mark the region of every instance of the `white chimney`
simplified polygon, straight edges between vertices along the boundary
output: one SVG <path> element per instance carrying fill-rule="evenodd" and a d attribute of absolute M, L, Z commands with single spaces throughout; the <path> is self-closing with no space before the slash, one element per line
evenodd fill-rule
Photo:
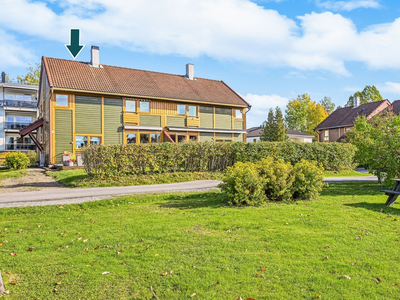
<path fill-rule="evenodd" d="M 99 47 L 97 46 L 92 46 L 91 49 L 91 63 L 90 63 L 92 67 L 95 67 L 100 68 L 99 55 Z"/>
<path fill-rule="evenodd" d="M 353 108 L 357 108 L 360 104 L 360 97 L 358 96 L 353 97 L 354 101 L 353 99 L 354 103 Z"/>
<path fill-rule="evenodd" d="M 190 80 L 194 80 L 194 65 L 189 63 L 187 64 L 186 65 L 186 78 Z"/>

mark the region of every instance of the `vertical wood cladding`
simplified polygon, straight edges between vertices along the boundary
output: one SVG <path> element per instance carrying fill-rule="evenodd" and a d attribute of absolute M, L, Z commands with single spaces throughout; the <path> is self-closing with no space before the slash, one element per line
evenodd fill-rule
<path fill-rule="evenodd" d="M 76 133 L 89 134 L 102 134 L 101 113 L 101 97 L 95 97 L 81 96 L 75 95 L 75 129 Z M 105 128 L 107 125 L 105 123 Z"/>
<path fill-rule="evenodd" d="M 55 113 L 55 163 L 62 163 L 62 154 L 67 151 L 72 153 L 73 149 L 73 143 L 72 145 L 73 140 L 72 125 L 72 110 L 57 110 L 56 108 Z"/>
<path fill-rule="evenodd" d="M 200 127 L 203 128 L 213 128 L 214 126 L 213 121 L 214 123 L 213 108 L 213 107 L 204 106 L 200 106 L 199 111 L 200 123 Z"/>
<path fill-rule="evenodd" d="M 222 129 L 232 129 L 232 109 L 228 108 L 221 108 L 217 107 L 216 109 L 215 107 L 215 128 Z"/>
<path fill-rule="evenodd" d="M 105 122 L 104 131 L 104 145 L 111 144 L 123 144 L 123 125 L 122 121 L 123 111 L 123 103 L 122 99 L 115 98 L 104 98 L 104 124 Z"/>

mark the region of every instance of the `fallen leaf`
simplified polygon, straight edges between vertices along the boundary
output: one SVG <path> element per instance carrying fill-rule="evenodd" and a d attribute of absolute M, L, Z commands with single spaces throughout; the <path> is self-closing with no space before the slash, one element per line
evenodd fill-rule
<path fill-rule="evenodd" d="M 321 298 L 321 296 L 319 295 L 317 295 L 312 298 L 316 299 Z"/>
<path fill-rule="evenodd" d="M 255 300 L 255 298 L 254 298 L 248 297 L 250 298 L 246 298 L 246 300 Z"/>
<path fill-rule="evenodd" d="M 194 294 L 190 295 L 190 297 L 193 297 L 197 295 L 196 293 L 192 293 Z"/>
<path fill-rule="evenodd" d="M 13 252 L 9 254 L 12 256 L 16 256 L 17 255 L 16 252 Z"/>
<path fill-rule="evenodd" d="M 235 300 L 244 300 L 240 297 Z"/>
<path fill-rule="evenodd" d="M 2 242 L 1 244 L 0 242 L 0 247 L 3 246 Z"/>
<path fill-rule="evenodd" d="M 344 275 L 342 276 L 350 280 L 351 279 L 348 275 Z"/>
<path fill-rule="evenodd" d="M 170 276 L 173 272 L 172 270 L 169 270 L 169 271 Z"/>
<path fill-rule="evenodd" d="M 58 289 L 54 288 L 53 291 L 54 292 L 58 292 Z"/>
<path fill-rule="evenodd" d="M 87 242 L 88 240 L 89 239 L 85 239 L 84 241 L 83 239 L 83 242 Z"/>
<path fill-rule="evenodd" d="M 162 276 L 166 276 L 167 274 L 165 271 L 163 274 L 162 272 Z"/>
<path fill-rule="evenodd" d="M 102 275 L 105 275 L 111 273 L 109 272 L 105 271 L 107 272 L 103 272 Z"/>
<path fill-rule="evenodd" d="M 12 283 L 10 284 L 16 285 L 18 283 L 14 281 L 13 281 L 9 283 Z"/>
<path fill-rule="evenodd" d="M 350 264 L 353 266 L 357 265 L 357 263 L 359 262 L 355 262 Z"/>
<path fill-rule="evenodd" d="M 325 256 L 324 259 L 328 259 L 328 256 Z"/>
<path fill-rule="evenodd" d="M 378 284 L 382 282 L 379 278 L 376 278 L 376 281 Z"/>
<path fill-rule="evenodd" d="M 59 281 L 55 284 L 60 285 L 61 285 L 62 281 L 61 279 L 60 281 Z"/>
<path fill-rule="evenodd" d="M 356 237 L 356 240 L 363 239 L 361 238 L 363 237 L 360 236 Z"/>
<path fill-rule="evenodd" d="M 220 282 L 216 282 L 216 285 L 220 284 Z"/>
<path fill-rule="evenodd" d="M 155 254 L 155 256 L 159 256 L 159 254 Z"/>
<path fill-rule="evenodd" d="M 267 270 L 263 267 L 261 267 L 261 271 L 264 271 Z"/>
<path fill-rule="evenodd" d="M 263 277 L 263 275 L 261 274 L 256 273 L 257 276 L 259 277 Z"/>
<path fill-rule="evenodd" d="M 396 286 L 397 286 L 400 284 L 398 283 L 393 284 Z"/>
<path fill-rule="evenodd" d="M 322 248 L 330 248 L 330 245 L 327 245 Z"/>

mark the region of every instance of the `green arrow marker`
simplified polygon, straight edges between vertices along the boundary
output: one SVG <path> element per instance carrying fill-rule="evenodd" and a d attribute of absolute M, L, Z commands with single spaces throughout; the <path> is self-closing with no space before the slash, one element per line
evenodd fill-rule
<path fill-rule="evenodd" d="M 69 45 L 65 45 L 67 49 L 75 60 L 84 47 L 86 45 L 80 45 L 80 29 L 71 29 L 70 38 L 70 43 Z"/>

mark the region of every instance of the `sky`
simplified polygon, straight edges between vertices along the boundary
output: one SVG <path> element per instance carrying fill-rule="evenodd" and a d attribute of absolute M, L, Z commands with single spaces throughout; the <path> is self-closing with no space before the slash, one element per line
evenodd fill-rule
<path fill-rule="evenodd" d="M 278 106 L 284 111 L 289 101 L 304 93 L 310 94 L 312 100 L 318 102 L 325 96 L 330 97 L 337 106 L 344 106 L 351 95 L 369 85 L 375 85 L 385 100 L 393 101 L 400 99 L 400 2 L 393 0 L 349 0 L 345 1 L 323 0 L 132 0 L 1 0 L 0 19 L 0 71 L 6 72 L 10 78 L 25 74 L 29 64 L 39 63 L 42 56 L 69 59 L 73 59 L 64 45 L 69 43 L 71 28 L 79 28 L 81 33 L 81 44 L 86 46 L 75 60 L 90 61 L 90 45 L 100 46 L 100 63 L 110 65 L 184 75 L 186 63 L 194 63 L 195 77 L 222 80 L 252 105 L 247 117 L 247 127 L 259 126 L 266 118 L 269 109 Z"/>

